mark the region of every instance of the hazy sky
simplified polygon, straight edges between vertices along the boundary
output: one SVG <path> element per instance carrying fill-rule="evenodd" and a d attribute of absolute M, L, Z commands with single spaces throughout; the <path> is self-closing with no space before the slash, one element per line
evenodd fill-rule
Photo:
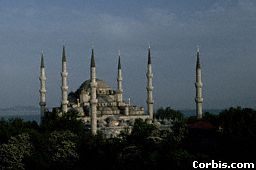
<path fill-rule="evenodd" d="M 144 106 L 146 102 L 146 69 L 148 41 L 151 45 L 154 80 L 154 98 L 156 107 L 165 106 L 170 106 L 176 109 L 192 109 L 196 106 L 194 101 L 195 93 L 195 59 L 196 46 L 200 45 L 203 83 L 204 108 L 226 108 L 232 106 L 238 106 L 256 108 L 256 1 L 238 0 L 196 0 L 192 1 L 178 0 L 128 0 L 43 0 L 0 0 L 0 107 L 6 107 L 18 105 L 29 105 L 38 106 L 39 98 L 39 71 L 41 50 L 44 50 L 47 79 L 47 103 L 49 107 L 60 105 L 60 79 L 62 45 L 65 43 L 68 63 L 69 81 L 69 91 L 75 91 L 83 81 L 89 79 L 89 68 L 91 45 L 94 44 L 97 73 L 97 77 L 104 80 L 116 89 L 117 59 L 118 50 L 121 50 L 121 57 L 123 72 L 124 98 L 130 97 L 133 103 Z"/>

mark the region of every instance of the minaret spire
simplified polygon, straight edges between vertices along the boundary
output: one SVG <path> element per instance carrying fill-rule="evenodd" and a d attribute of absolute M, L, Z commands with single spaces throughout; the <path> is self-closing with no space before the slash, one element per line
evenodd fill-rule
<path fill-rule="evenodd" d="M 196 68 L 201 68 L 200 61 L 200 56 L 199 58 L 200 54 L 199 47 L 197 47 L 197 57 Z"/>
<path fill-rule="evenodd" d="M 120 52 L 119 50 L 118 63 L 118 67 L 117 82 L 117 95 L 116 93 L 117 99 L 117 103 L 119 106 L 122 105 L 123 101 L 123 95 L 122 82 L 123 78 L 122 77 L 121 60 L 120 59 Z"/>
<path fill-rule="evenodd" d="M 94 54 L 94 49 L 92 49 L 91 60 L 91 68 L 94 67 L 96 67 L 95 63 Z"/>
<path fill-rule="evenodd" d="M 98 104 L 96 93 L 97 86 L 96 75 L 96 68 L 94 56 L 94 50 L 92 49 L 91 59 L 90 76 L 90 89 L 91 93 L 90 100 L 90 107 L 91 125 L 91 131 L 93 135 L 96 135 L 97 133 L 97 102 Z"/>
<path fill-rule="evenodd" d="M 118 61 L 118 69 L 121 69 L 121 65 L 120 56 L 121 55 L 119 50 Z"/>
<path fill-rule="evenodd" d="M 40 95 L 40 99 L 39 106 L 40 104 L 40 109 L 41 121 L 44 116 L 45 109 L 46 103 L 46 77 L 45 72 L 44 57 L 43 53 L 42 51 L 41 58 L 40 74 L 39 78 L 40 82 L 40 91 L 39 89 Z"/>
<path fill-rule="evenodd" d="M 44 68 L 45 67 L 44 63 L 44 59 L 43 52 L 42 50 L 41 59 L 41 68 Z"/>
<path fill-rule="evenodd" d="M 200 58 L 200 56 L 199 47 L 197 48 L 196 59 L 197 57 L 196 64 L 196 81 L 195 85 L 196 89 L 196 95 L 195 99 L 196 105 L 196 110 L 197 118 L 200 119 L 201 119 L 203 115 L 201 114 L 203 113 L 202 108 L 203 99 L 202 94 L 202 87 L 203 87 L 201 71 Z"/>
<path fill-rule="evenodd" d="M 147 92 L 147 110 L 151 123 L 153 119 L 153 105 L 154 101 L 153 98 L 153 81 L 152 83 L 153 79 L 152 67 L 151 58 L 151 52 L 150 47 L 149 45 L 148 52 L 148 57 L 147 72 L 146 77 L 147 75 L 147 88 L 146 86 Z"/>
<path fill-rule="evenodd" d="M 148 65 L 151 64 L 151 57 L 150 46 L 149 44 L 148 51 Z"/>
<path fill-rule="evenodd" d="M 62 57 L 62 70 L 61 74 L 62 80 L 62 84 L 61 88 L 62 94 L 62 104 L 61 102 L 62 108 L 62 113 L 66 113 L 68 109 L 68 90 L 67 79 L 68 75 L 67 68 L 67 63 L 65 51 L 65 46 L 63 46 Z"/>
<path fill-rule="evenodd" d="M 66 57 L 65 50 L 65 46 L 63 46 L 62 57 L 62 62 L 66 62 Z"/>

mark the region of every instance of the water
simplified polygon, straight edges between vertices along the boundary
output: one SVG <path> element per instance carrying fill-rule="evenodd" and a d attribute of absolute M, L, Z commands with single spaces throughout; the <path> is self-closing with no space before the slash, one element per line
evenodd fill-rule
<path fill-rule="evenodd" d="M 19 118 L 23 119 L 25 121 L 34 121 L 39 122 L 40 120 L 40 115 L 39 114 L 37 115 L 6 115 L 0 116 L 0 118 L 4 118 L 6 120 L 10 119 Z"/>
<path fill-rule="evenodd" d="M 28 106 L 14 106 L 16 107 L 4 108 L 0 108 L 0 118 L 8 119 L 19 118 L 20 118 L 26 121 L 34 121 L 39 122 L 40 120 L 40 109 L 38 107 Z"/>

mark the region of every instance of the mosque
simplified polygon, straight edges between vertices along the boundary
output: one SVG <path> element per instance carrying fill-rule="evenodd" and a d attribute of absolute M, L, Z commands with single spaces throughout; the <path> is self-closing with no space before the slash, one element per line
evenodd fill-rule
<path fill-rule="evenodd" d="M 63 46 L 62 56 L 61 87 L 61 106 L 53 109 L 57 110 L 60 116 L 64 113 L 71 109 L 78 111 L 80 118 L 86 124 L 90 127 L 92 134 L 97 134 L 97 130 L 109 135 L 117 134 L 126 127 L 132 127 L 134 120 L 139 118 L 149 123 L 153 123 L 154 116 L 153 109 L 154 100 L 153 99 L 153 76 L 151 58 L 151 51 L 150 47 L 148 48 L 147 67 L 147 74 L 146 72 L 147 82 L 146 88 L 147 96 L 147 107 L 146 112 L 143 107 L 132 105 L 129 100 L 127 101 L 123 99 L 123 95 L 122 80 L 123 80 L 120 53 L 119 54 L 117 69 L 117 89 L 112 89 L 105 81 L 96 78 L 96 66 L 94 52 L 93 48 L 91 52 L 90 75 L 90 79 L 83 82 L 77 90 L 68 94 L 68 86 L 67 57 L 65 53 L 65 47 Z M 202 101 L 203 103 L 202 92 L 201 67 L 199 59 L 199 48 L 197 51 L 196 74 L 196 95 L 195 99 L 196 105 L 196 111 L 198 119 L 202 119 Z M 46 78 L 44 60 L 43 52 L 41 58 L 40 77 L 39 75 L 40 85 L 40 100 L 39 104 L 40 106 L 41 118 L 43 118 L 46 107 Z"/>

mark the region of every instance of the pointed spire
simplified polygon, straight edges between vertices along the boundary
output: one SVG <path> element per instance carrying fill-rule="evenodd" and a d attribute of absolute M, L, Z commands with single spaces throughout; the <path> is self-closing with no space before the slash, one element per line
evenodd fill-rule
<path fill-rule="evenodd" d="M 121 65 L 120 56 L 120 51 L 119 49 L 119 53 L 118 64 L 118 69 L 121 69 Z"/>
<path fill-rule="evenodd" d="M 197 57 L 196 68 L 201 68 L 200 61 L 200 56 L 199 47 L 197 47 Z"/>
<path fill-rule="evenodd" d="M 62 62 L 66 62 L 65 47 L 64 45 L 63 47 L 62 58 Z"/>
<path fill-rule="evenodd" d="M 41 59 L 41 68 L 42 68 L 46 67 L 44 65 L 44 57 L 43 52 L 42 50 Z"/>
<path fill-rule="evenodd" d="M 94 54 L 94 49 L 92 49 L 91 60 L 91 67 L 95 67 L 95 63 Z"/>
<path fill-rule="evenodd" d="M 151 64 L 151 55 L 150 50 L 150 46 L 149 44 L 148 53 L 148 65 Z"/>

